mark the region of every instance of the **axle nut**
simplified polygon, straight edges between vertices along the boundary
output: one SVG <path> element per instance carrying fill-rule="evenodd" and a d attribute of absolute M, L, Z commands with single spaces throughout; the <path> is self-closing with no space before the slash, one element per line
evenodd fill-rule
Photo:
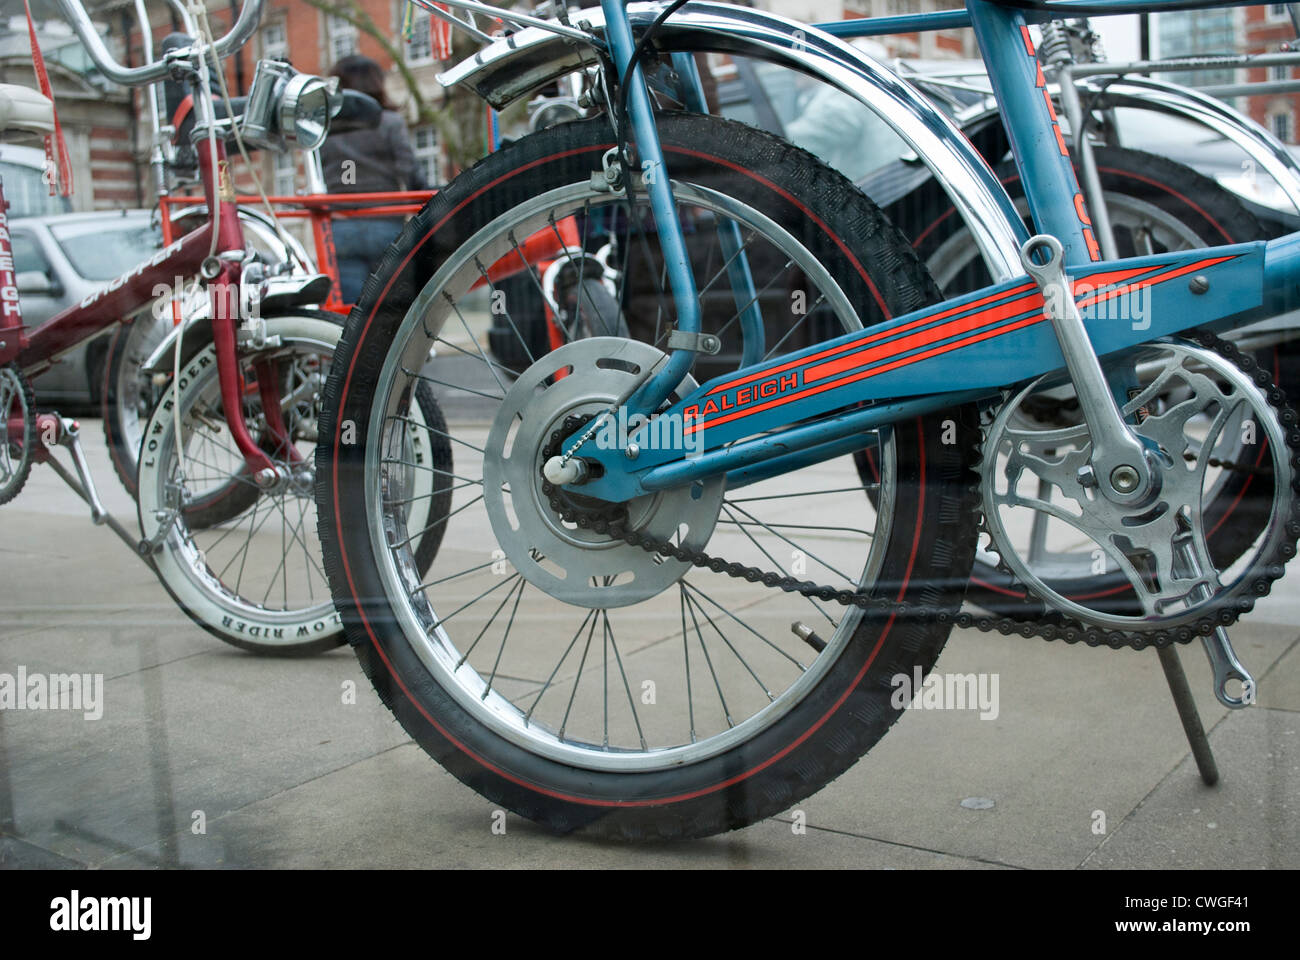
<path fill-rule="evenodd" d="M 1124 494 L 1130 493 L 1137 489 L 1140 482 L 1140 475 L 1132 466 L 1122 465 L 1113 470 L 1110 479 L 1113 488 L 1118 492 Z"/>

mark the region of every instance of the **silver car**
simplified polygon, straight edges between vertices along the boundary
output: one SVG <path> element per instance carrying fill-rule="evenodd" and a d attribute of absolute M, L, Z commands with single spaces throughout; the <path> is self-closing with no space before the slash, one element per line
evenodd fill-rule
<path fill-rule="evenodd" d="M 161 231 L 149 210 L 116 211 L 29 217 L 10 221 L 20 299 L 25 325 L 33 328 L 113 279 L 131 271 L 161 248 Z M 103 361 L 116 324 L 71 351 L 33 382 L 41 406 L 61 408 L 61 412 L 81 411 L 98 412 L 103 384 Z M 246 240 L 266 264 L 275 266 L 292 258 L 313 270 L 312 260 L 299 242 L 290 235 L 278 234 L 269 215 L 241 206 L 239 213 Z M 206 216 L 204 207 L 190 207 L 173 215 L 177 236 L 204 223 Z"/>
<path fill-rule="evenodd" d="M 161 248 L 161 231 L 151 223 L 150 211 L 127 210 L 23 218 L 10 222 L 16 277 L 24 322 L 31 329 L 143 262 Z M 41 407 L 58 406 L 65 412 L 98 404 L 102 386 L 104 357 L 114 325 L 69 353 L 33 382 Z"/>

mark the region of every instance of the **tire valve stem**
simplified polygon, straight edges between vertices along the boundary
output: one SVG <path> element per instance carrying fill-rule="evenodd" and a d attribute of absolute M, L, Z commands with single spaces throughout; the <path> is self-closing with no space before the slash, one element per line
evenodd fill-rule
<path fill-rule="evenodd" d="M 807 643 L 815 650 L 819 653 L 825 649 L 826 645 L 825 641 L 821 639 L 813 629 L 801 621 L 794 621 L 791 626 L 792 632 L 799 638 Z"/>

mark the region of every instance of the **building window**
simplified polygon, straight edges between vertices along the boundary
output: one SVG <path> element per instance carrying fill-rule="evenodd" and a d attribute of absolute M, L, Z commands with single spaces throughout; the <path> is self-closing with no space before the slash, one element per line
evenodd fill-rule
<path fill-rule="evenodd" d="M 1269 125 L 1274 136 L 1284 143 L 1292 143 L 1293 136 L 1292 115 L 1288 112 L 1279 112 L 1271 115 Z"/>
<path fill-rule="evenodd" d="M 358 53 L 359 48 L 358 33 L 356 26 L 344 18 L 331 15 L 328 21 L 328 28 L 329 42 L 332 62 L 336 63 L 343 58 Z"/>
<path fill-rule="evenodd" d="M 1289 18 L 1288 4 L 1270 4 L 1268 7 L 1268 20 L 1285 20 Z"/>
<path fill-rule="evenodd" d="M 421 10 L 415 10 L 412 22 L 412 33 L 410 39 L 406 41 L 405 53 L 407 64 L 417 64 L 433 62 L 433 54 L 430 27 L 431 16 L 428 12 Z"/>
<path fill-rule="evenodd" d="M 296 192 L 296 168 L 295 155 L 291 152 L 284 152 L 274 154 L 273 184 L 271 192 L 272 196 L 293 196 Z"/>
<path fill-rule="evenodd" d="M 262 31 L 262 55 L 264 59 L 288 60 L 288 48 L 287 33 L 284 21 L 267 24 Z"/>
<path fill-rule="evenodd" d="M 423 171 L 426 182 L 431 186 L 441 184 L 441 153 L 440 144 L 436 128 L 429 126 L 417 127 L 412 133 L 413 151 L 417 163 Z"/>
<path fill-rule="evenodd" d="M 1275 81 L 1282 81 L 1290 79 L 1290 67 L 1286 65 L 1275 65 L 1270 68 L 1269 75 L 1269 79 Z"/>

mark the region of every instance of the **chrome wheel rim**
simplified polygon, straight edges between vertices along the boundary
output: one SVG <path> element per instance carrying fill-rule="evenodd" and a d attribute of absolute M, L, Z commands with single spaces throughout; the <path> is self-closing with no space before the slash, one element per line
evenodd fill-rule
<path fill-rule="evenodd" d="M 496 382 L 495 401 L 506 396 L 508 373 L 495 369 L 483 345 L 450 345 L 442 334 L 470 326 L 458 302 L 476 278 L 526 237 L 575 212 L 590 224 L 592 210 L 621 201 L 582 183 L 554 190 L 520 204 L 462 244 L 420 291 L 401 324 L 379 376 L 367 434 L 365 489 L 370 539 L 387 599 L 407 640 L 432 677 L 464 709 L 502 737 L 532 753 L 569 765 L 596 770 L 634 772 L 669 769 L 715 756 L 763 732 L 789 712 L 830 670 L 861 622 L 862 612 L 798 597 L 794 608 L 828 635 L 819 655 L 790 634 L 788 603 L 774 649 L 793 662 L 791 681 L 780 687 L 762 680 L 739 653 L 735 675 L 749 674 L 766 695 L 747 698 L 756 708 L 744 716 L 728 702 L 712 658 L 736 647 L 725 640 L 708 645 L 704 634 L 726 637 L 719 622 L 756 646 L 767 641 L 760 631 L 743 631 L 744 621 L 684 577 L 678 585 L 675 610 L 665 611 L 671 590 L 643 603 L 613 611 L 562 607 L 572 616 L 525 692 L 507 688 L 505 661 L 511 630 L 529 583 L 503 566 L 495 584 L 488 577 L 494 560 L 485 552 L 477 564 L 459 560 L 454 573 L 435 565 L 424 582 L 414 572 L 405 518 L 385 504 L 403 481 L 385 469 L 386 445 L 405 428 L 411 392 L 431 343 L 480 359 Z M 779 542 L 790 525 L 749 521 L 760 501 L 849 491 L 865 525 L 869 514 L 875 527 L 853 545 L 862 548 L 851 571 L 837 570 L 844 586 L 869 588 L 877 577 L 892 518 L 896 470 L 893 434 L 883 430 L 875 450 L 880 477 L 874 511 L 847 457 L 831 472 L 843 489 L 733 498 L 724 504 L 722 525 L 732 525 L 731 542 L 742 542 L 749 526 Z M 760 212 L 701 186 L 674 182 L 674 191 L 683 207 L 734 221 L 753 236 L 762 236 L 805 273 L 846 331 L 861 325 L 840 289 L 807 249 Z M 687 673 L 684 703 L 676 711 L 687 734 L 652 725 L 637 711 L 645 696 L 644 678 L 629 672 L 624 662 L 657 646 L 667 651 L 671 636 L 682 648 Z M 480 509 L 487 416 L 480 427 L 449 437 L 457 452 L 454 474 L 445 478 L 456 496 L 446 522 Z M 588 722 L 583 733 L 575 732 L 572 708 L 582 682 L 599 671 L 589 661 L 603 657 L 604 736 Z M 641 628 L 654 633 L 648 646 L 624 645 L 610 614 L 642 617 Z M 721 721 L 705 736 L 698 689 L 716 684 Z M 540 623 L 555 615 L 554 602 L 533 592 L 525 615 Z M 826 583 L 836 565 L 812 549 L 806 576 Z M 781 571 L 798 565 L 759 547 L 752 562 Z M 567 708 L 560 702 L 544 720 L 538 707 L 552 690 L 569 694 Z M 620 704 L 625 715 L 611 736 L 610 711 Z M 758 585 L 744 584 L 767 594 L 752 602 L 757 609 L 776 592 Z M 482 610 L 483 626 L 462 614 L 473 605 Z M 446 590 L 450 584 L 472 596 L 466 604 Z M 663 627 L 669 613 L 681 621 L 680 631 Z M 481 575 L 486 589 L 470 589 L 465 582 Z M 433 602 L 431 590 L 442 587 L 450 599 Z M 820 550 L 837 534 L 821 528 Z M 698 661 L 699 674 L 691 679 L 691 656 Z M 485 641 L 495 624 L 502 636 Z"/>

